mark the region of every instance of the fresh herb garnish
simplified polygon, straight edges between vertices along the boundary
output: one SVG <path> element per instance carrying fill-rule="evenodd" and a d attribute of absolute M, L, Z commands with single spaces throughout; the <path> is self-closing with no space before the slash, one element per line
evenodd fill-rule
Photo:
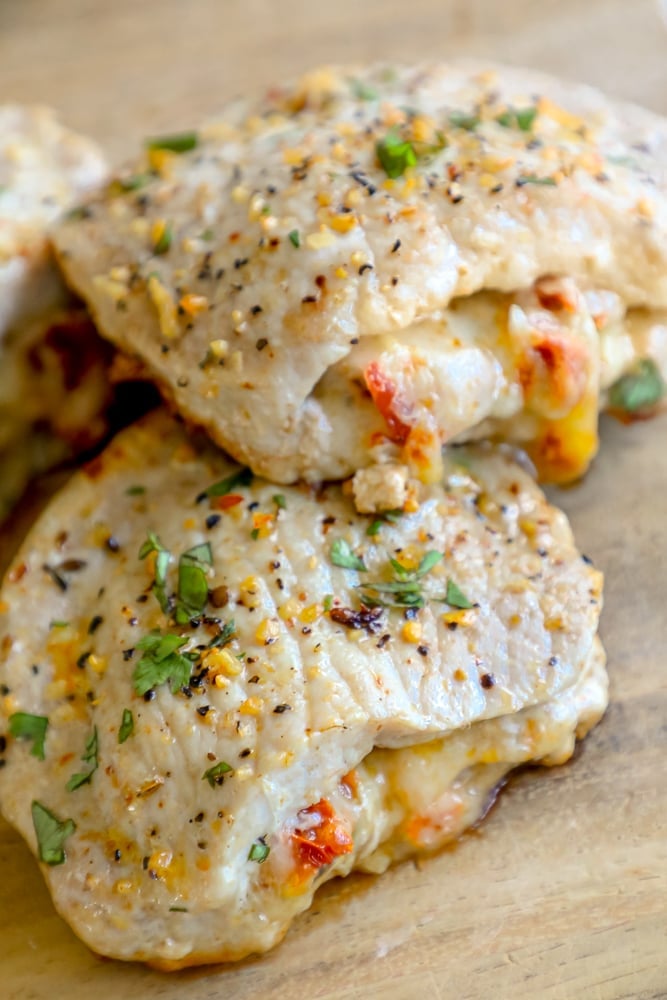
<path fill-rule="evenodd" d="M 332 609 L 334 597 L 333 594 L 326 594 L 323 600 L 323 608 L 324 612 L 328 612 Z"/>
<path fill-rule="evenodd" d="M 408 168 L 417 165 L 417 154 L 412 144 L 408 141 L 403 139 L 395 129 L 391 129 L 384 138 L 378 141 L 376 145 L 376 153 L 381 166 L 389 178 L 396 178 L 402 176 Z"/>
<path fill-rule="evenodd" d="M 360 100 L 369 101 L 378 99 L 379 95 L 377 90 L 360 80 L 356 79 L 352 79 L 350 82 L 353 95 Z"/>
<path fill-rule="evenodd" d="M 416 570 L 408 570 L 394 558 L 390 558 L 390 566 L 394 575 L 394 581 L 365 582 L 359 585 L 364 603 L 371 606 L 398 607 L 407 607 L 422 608 L 425 603 L 420 584 L 423 577 L 433 569 L 436 564 L 442 560 L 444 554 L 431 550 L 425 554 Z"/>
<path fill-rule="evenodd" d="M 126 495 L 131 496 L 137 496 L 145 494 L 146 490 L 145 486 L 139 485 L 132 485 L 126 489 Z"/>
<path fill-rule="evenodd" d="M 227 477 L 217 482 L 198 495 L 197 503 L 209 497 L 217 497 L 224 496 L 230 493 L 239 486 L 248 486 L 252 483 L 253 477 L 252 471 L 248 467 L 243 467 Z"/>
<path fill-rule="evenodd" d="M 343 568 L 361 571 L 365 571 L 366 567 L 362 559 L 355 554 L 347 541 L 343 539 L 336 539 L 331 546 L 330 554 L 331 562 L 335 565 Z"/>
<path fill-rule="evenodd" d="M 295 229 L 289 232 L 288 237 L 291 243 L 295 248 L 299 248 L 301 244 L 299 231 Z"/>
<path fill-rule="evenodd" d="M 66 858 L 64 847 L 64 841 L 76 830 L 76 825 L 72 819 L 61 821 L 43 805 L 37 801 L 33 801 L 31 807 L 32 818 L 36 836 L 40 861 L 51 866 L 62 864 Z"/>
<path fill-rule="evenodd" d="M 146 144 L 149 150 L 165 150 L 180 154 L 194 149 L 198 146 L 199 140 L 197 132 L 193 131 L 188 131 L 184 132 L 156 137 L 148 140 Z"/>
<path fill-rule="evenodd" d="M 139 550 L 139 558 L 143 560 L 154 552 L 156 556 L 155 561 L 154 580 L 151 588 L 163 612 L 167 614 L 170 609 L 170 604 L 166 589 L 166 575 L 171 558 L 171 554 L 162 544 L 158 536 L 153 532 L 149 532 L 147 539 Z"/>
<path fill-rule="evenodd" d="M 473 603 L 466 597 L 456 583 L 452 579 L 448 579 L 447 584 L 445 602 L 452 606 L 461 609 L 468 609 L 473 607 Z"/>
<path fill-rule="evenodd" d="M 189 912 L 187 907 L 176 906 L 173 906 L 169 907 L 169 912 L 182 912 L 184 913 Z"/>
<path fill-rule="evenodd" d="M 52 630 L 53 628 L 59 629 L 68 627 L 70 623 L 66 620 L 61 620 L 55 619 L 51 621 L 49 626 Z"/>
<path fill-rule="evenodd" d="M 366 532 L 367 536 L 373 537 L 378 534 L 384 522 L 381 520 L 375 520 L 367 527 Z"/>
<path fill-rule="evenodd" d="M 286 509 L 286 499 L 284 494 L 275 494 L 272 499 L 278 509 Z"/>
<path fill-rule="evenodd" d="M 112 180 L 109 186 L 109 195 L 114 196 L 120 194 L 133 192 L 142 188 L 149 184 L 153 179 L 153 175 L 146 173 L 141 173 L 124 177 L 116 178 Z"/>
<path fill-rule="evenodd" d="M 468 113 L 459 111 L 452 111 L 449 116 L 449 121 L 452 126 L 473 132 L 480 122 L 479 116 L 472 113 Z"/>
<path fill-rule="evenodd" d="M 248 861 L 254 861 L 260 864 L 264 862 L 268 857 L 270 853 L 270 848 L 265 842 L 264 838 L 261 837 L 251 845 L 248 856 Z"/>
<path fill-rule="evenodd" d="M 155 241 L 153 245 L 153 252 L 157 255 L 162 255 L 168 252 L 172 244 L 173 236 L 173 230 L 170 223 L 166 223 L 163 228 L 159 236 Z"/>
<path fill-rule="evenodd" d="M 188 684 L 191 674 L 194 654 L 187 655 L 177 652 L 188 642 L 187 638 L 172 634 L 162 634 L 156 630 L 143 637 L 136 645 L 144 654 L 135 667 L 132 678 L 135 691 L 139 695 L 143 695 L 148 691 L 168 681 L 174 694 L 182 687 Z"/>
<path fill-rule="evenodd" d="M 184 553 L 179 559 L 178 576 L 178 588 L 176 608 L 174 617 L 178 624 L 184 624 L 201 614 L 204 610 L 208 599 L 208 584 L 206 570 L 213 562 L 211 544 L 207 542 L 196 546 Z"/>
<path fill-rule="evenodd" d="M 121 723 L 118 732 L 118 743 L 122 744 L 134 733 L 134 719 L 132 711 L 126 708 L 123 710 Z"/>
<path fill-rule="evenodd" d="M 637 413 L 652 407 L 662 399 L 665 394 L 667 388 L 660 372 L 655 363 L 649 359 L 641 359 L 633 371 L 627 373 L 617 380 L 611 387 L 609 391 L 609 404 L 611 408 L 631 414 Z"/>
<path fill-rule="evenodd" d="M 233 618 L 223 626 L 223 627 L 220 633 L 210 641 L 207 647 L 208 649 L 215 648 L 221 648 L 228 644 L 231 641 L 235 634 L 235 624 Z"/>
<path fill-rule="evenodd" d="M 497 123 L 506 128 L 517 127 L 521 130 L 526 132 L 530 131 L 538 112 L 537 108 L 533 107 L 527 107 L 522 109 L 510 109 L 498 115 L 495 119 Z"/>
<path fill-rule="evenodd" d="M 554 177 L 548 176 L 539 176 L 532 174 L 527 175 L 521 175 L 517 178 L 516 183 L 517 186 L 522 186 L 530 184 L 534 185 L 551 186 L 556 186 L 557 183 Z"/>
<path fill-rule="evenodd" d="M 224 775 L 232 771 L 231 766 L 224 761 L 220 761 L 205 771 L 202 776 L 202 780 L 207 780 L 210 786 L 213 788 L 222 784 L 224 780 Z"/>
<path fill-rule="evenodd" d="M 9 717 L 9 732 L 15 738 L 33 740 L 31 754 L 41 760 L 45 759 L 44 747 L 46 734 L 49 722 L 47 717 L 21 712 L 16 712 Z"/>
<path fill-rule="evenodd" d="M 90 782 L 94 773 L 98 767 L 98 738 L 97 727 L 94 727 L 91 735 L 86 743 L 84 754 L 81 756 L 81 760 L 92 765 L 91 769 L 86 772 L 79 772 L 72 775 L 66 784 L 66 790 L 71 792 Z"/>

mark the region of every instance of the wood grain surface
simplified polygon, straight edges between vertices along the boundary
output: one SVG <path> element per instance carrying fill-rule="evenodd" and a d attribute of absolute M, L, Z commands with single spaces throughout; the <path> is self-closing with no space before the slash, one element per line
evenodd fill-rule
<path fill-rule="evenodd" d="M 205 1000 L 216 997 L 345 1000 L 589 998 L 667 998 L 667 416 L 627 428 L 605 421 L 601 456 L 583 484 L 553 497 L 571 516 L 580 545 L 607 574 L 603 630 L 612 681 L 612 701 L 608 714 L 571 763 L 560 769 L 526 771 L 513 781 L 482 828 L 449 851 L 417 865 L 404 864 L 379 879 L 359 876 L 327 886 L 273 954 L 240 965 L 165 976 L 134 966 L 100 960 L 79 943 L 55 913 L 34 861 L 18 837 L 0 822 L 0 999 L 5 1000 L 92 1000 L 98 998 Z M 143 134 L 190 126 L 236 93 L 261 86 L 319 62 L 382 58 L 408 60 L 464 54 L 535 66 L 588 81 L 667 113 L 667 34 L 656 2 L 617 0 L 462 0 L 334 0 L 113 0 L 0 0 L 0 98 L 48 102 L 58 107 L 68 123 L 95 136 L 116 160 L 132 150 Z"/>

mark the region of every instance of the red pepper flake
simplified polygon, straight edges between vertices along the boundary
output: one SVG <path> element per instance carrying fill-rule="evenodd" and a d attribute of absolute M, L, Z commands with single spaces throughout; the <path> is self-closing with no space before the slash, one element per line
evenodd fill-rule
<path fill-rule="evenodd" d="M 211 507 L 220 510 L 226 510 L 235 506 L 243 502 L 244 498 L 242 495 L 234 494 L 228 494 L 220 497 L 213 497 L 210 501 Z"/>

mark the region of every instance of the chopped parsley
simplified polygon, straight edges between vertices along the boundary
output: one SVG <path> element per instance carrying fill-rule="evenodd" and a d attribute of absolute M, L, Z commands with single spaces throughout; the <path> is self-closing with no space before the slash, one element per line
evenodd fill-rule
<path fill-rule="evenodd" d="M 207 648 L 221 648 L 227 645 L 231 641 L 235 634 L 235 623 L 233 619 L 230 619 L 223 627 L 220 633 L 210 641 Z"/>
<path fill-rule="evenodd" d="M 139 559 L 144 559 L 149 555 L 155 552 L 155 560 L 154 581 L 151 588 L 163 612 L 167 614 L 171 608 L 166 588 L 166 576 L 171 558 L 171 553 L 162 544 L 158 536 L 153 532 L 149 532 L 148 537 L 139 550 Z"/>
<path fill-rule="evenodd" d="M 212 789 L 223 784 L 224 779 L 224 775 L 232 771 L 231 766 L 224 761 L 220 761 L 205 771 L 202 776 L 202 780 L 207 780 Z"/>
<path fill-rule="evenodd" d="M 76 825 L 72 819 L 61 821 L 43 805 L 37 801 L 33 801 L 31 807 L 32 818 L 36 836 L 40 861 L 51 866 L 62 864 L 66 858 L 64 842 L 76 830 Z"/>
<path fill-rule="evenodd" d="M 341 538 L 334 541 L 331 547 L 330 554 L 331 562 L 335 565 L 343 568 L 361 571 L 366 571 L 366 567 L 362 559 L 355 554 L 347 541 Z"/>
<path fill-rule="evenodd" d="M 170 223 L 166 223 L 158 238 L 153 245 L 153 252 L 157 255 L 163 255 L 169 250 L 172 244 L 173 236 L 173 231 Z"/>
<path fill-rule="evenodd" d="M 132 711 L 126 708 L 123 710 L 121 723 L 118 732 L 118 743 L 123 744 L 134 732 L 134 719 Z"/>
<path fill-rule="evenodd" d="M 132 485 L 126 489 L 126 495 L 131 496 L 137 496 L 145 494 L 146 490 L 144 486 L 136 484 L 138 485 Z"/>
<path fill-rule="evenodd" d="M 445 602 L 452 606 L 461 609 L 468 609 L 473 607 L 473 603 L 466 597 L 456 583 L 452 579 L 448 579 L 447 584 Z"/>
<path fill-rule="evenodd" d="M 326 594 L 323 601 L 323 606 L 324 612 L 329 612 L 333 606 L 333 602 L 334 598 L 333 594 Z"/>
<path fill-rule="evenodd" d="M 116 178 L 109 184 L 108 192 L 110 196 L 115 196 L 126 193 L 130 193 L 140 189 L 148 185 L 153 179 L 153 175 L 149 173 L 140 173 L 138 174 Z"/>
<path fill-rule="evenodd" d="M 185 624 L 202 613 L 208 600 L 208 584 L 206 570 L 211 566 L 213 561 L 210 543 L 206 542 L 191 548 L 180 557 L 178 571 L 178 587 L 176 608 L 174 617 L 178 624 Z"/>
<path fill-rule="evenodd" d="M 59 620 L 55 619 L 50 622 L 49 629 L 58 629 L 65 628 L 69 626 L 69 621 L 63 620 Z"/>
<path fill-rule="evenodd" d="M 460 111 L 452 111 L 449 116 L 449 121 L 452 126 L 469 131 L 474 131 L 480 122 L 479 116 L 472 113 L 468 113 Z"/>
<path fill-rule="evenodd" d="M 611 408 L 631 414 L 639 413 L 657 404 L 664 396 L 667 388 L 660 372 L 655 363 L 649 359 L 641 359 L 633 370 L 624 375 L 613 384 L 609 391 L 609 404 Z"/>
<path fill-rule="evenodd" d="M 270 848 L 265 842 L 264 838 L 261 837 L 251 845 L 248 856 L 248 860 L 256 862 L 259 864 L 263 863 L 268 857 L 270 853 Z"/>
<path fill-rule="evenodd" d="M 352 79 L 350 82 L 353 95 L 359 100 L 370 101 L 378 99 L 379 95 L 377 90 L 360 80 L 356 79 Z"/>
<path fill-rule="evenodd" d="M 32 740 L 31 754 L 41 760 L 45 759 L 44 747 L 46 734 L 49 722 L 47 717 L 21 712 L 16 712 L 9 717 L 9 732 L 14 738 Z"/>
<path fill-rule="evenodd" d="M 371 606 L 394 607 L 409 607 L 420 608 L 424 606 L 425 602 L 420 585 L 422 578 L 432 570 L 436 564 L 442 560 L 443 554 L 434 550 L 430 550 L 425 554 L 416 570 L 408 570 L 399 562 L 392 557 L 389 562 L 395 578 L 391 581 L 365 582 L 359 585 L 364 603 Z"/>
<path fill-rule="evenodd" d="M 408 141 L 403 139 L 395 129 L 390 129 L 384 138 L 378 141 L 376 145 L 376 153 L 381 166 L 389 178 L 396 178 L 402 176 L 408 168 L 417 165 L 417 154 L 412 144 Z"/>
<path fill-rule="evenodd" d="M 253 477 L 252 471 L 248 467 L 243 467 L 227 477 L 217 482 L 198 495 L 197 502 L 212 497 L 219 497 L 227 495 L 239 486 L 248 486 L 252 483 Z"/>
<path fill-rule="evenodd" d="M 97 727 L 94 727 L 91 735 L 86 743 L 84 754 L 81 756 L 81 760 L 92 765 L 88 771 L 75 773 L 71 776 L 66 785 L 66 791 L 73 791 L 90 782 L 94 773 L 97 769 L 99 764 L 98 755 L 98 736 Z"/>
<path fill-rule="evenodd" d="M 495 119 L 497 123 L 506 128 L 517 127 L 521 130 L 526 132 L 530 131 L 538 112 L 537 107 L 528 107 L 520 109 L 510 109 L 498 115 Z"/>
<path fill-rule="evenodd" d="M 187 637 L 171 634 L 161 634 L 157 629 L 137 641 L 136 648 L 144 653 L 134 669 L 132 679 L 135 692 L 139 695 L 143 695 L 148 691 L 168 681 L 174 694 L 182 687 L 188 684 L 191 675 L 193 659 L 199 654 L 185 654 L 178 652 L 188 641 Z"/>
<path fill-rule="evenodd" d="M 556 181 L 554 177 L 548 176 L 539 176 L 532 174 L 527 175 L 522 175 L 517 178 L 516 185 L 520 187 L 528 184 L 546 186 L 556 186 Z"/>
<path fill-rule="evenodd" d="M 299 248 L 301 244 L 299 231 L 295 229 L 289 232 L 288 237 L 291 243 L 295 248 Z"/>
<path fill-rule="evenodd" d="M 287 504 L 286 503 L 286 499 L 284 494 L 275 494 L 272 499 L 278 509 L 286 509 Z"/>
<path fill-rule="evenodd" d="M 383 525 L 383 521 L 379 519 L 372 521 L 366 530 L 367 536 L 372 537 L 378 534 Z"/>
<path fill-rule="evenodd" d="M 188 131 L 184 132 L 156 137 L 148 140 L 146 144 L 149 150 L 164 150 L 176 153 L 181 153 L 188 152 L 196 148 L 199 143 L 199 138 L 197 132 L 193 131 Z"/>

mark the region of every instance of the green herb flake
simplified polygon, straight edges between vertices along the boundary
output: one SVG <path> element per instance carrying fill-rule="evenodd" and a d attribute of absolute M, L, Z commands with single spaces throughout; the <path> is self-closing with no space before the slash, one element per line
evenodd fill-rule
<path fill-rule="evenodd" d="M 153 631 L 139 641 L 136 645 L 144 654 L 135 667 L 132 678 L 135 692 L 139 695 L 143 695 L 148 691 L 169 681 L 174 694 L 188 684 L 192 670 L 192 658 L 177 651 L 188 642 L 187 638 L 172 634 L 161 635 L 158 631 Z"/>
<path fill-rule="evenodd" d="M 256 541 L 259 537 L 260 532 L 258 528 L 255 528 L 251 530 L 250 534 L 252 539 Z"/>
<path fill-rule="evenodd" d="M 236 633 L 235 623 L 233 619 L 230 619 L 223 627 L 219 635 L 212 639 L 206 648 L 221 648 L 230 643 Z"/>
<path fill-rule="evenodd" d="M 388 177 L 393 179 L 402 176 L 408 168 L 417 165 L 417 155 L 413 146 L 409 141 L 403 140 L 395 129 L 391 129 L 384 138 L 378 141 L 376 145 L 376 151 L 379 162 Z"/>
<path fill-rule="evenodd" d="M 263 863 L 268 857 L 270 853 L 270 847 L 265 842 L 263 838 L 260 838 L 251 845 L 248 856 L 248 860 L 256 862 L 259 864 Z"/>
<path fill-rule="evenodd" d="M 154 580 L 151 588 L 162 610 L 166 615 L 171 610 L 166 588 L 166 577 L 171 558 L 171 554 L 162 544 L 158 536 L 153 532 L 149 532 L 146 540 L 139 550 L 138 557 L 142 560 L 152 553 L 156 554 L 154 574 Z"/>
<path fill-rule="evenodd" d="M 300 235 L 298 230 L 294 229 L 289 232 L 288 238 L 291 243 L 295 248 L 299 248 L 301 244 Z"/>
<path fill-rule="evenodd" d="M 206 568 L 212 566 L 213 561 L 211 545 L 207 542 L 197 545 L 186 552 L 179 558 L 178 579 L 178 589 L 175 614 L 175 619 L 178 624 L 184 624 L 203 613 L 208 600 L 208 582 Z"/>
<path fill-rule="evenodd" d="M 435 550 L 429 550 L 421 560 L 415 575 L 419 578 L 421 578 L 433 569 L 435 565 L 443 559 L 443 554 Z"/>
<path fill-rule="evenodd" d="M 153 179 L 154 175 L 147 173 L 141 173 L 124 177 L 116 178 L 109 183 L 108 193 L 112 197 L 139 190 L 148 185 Z"/>
<path fill-rule="evenodd" d="M 134 719 L 132 711 L 126 708 L 123 710 L 121 723 L 118 732 L 118 743 L 123 744 L 134 732 Z"/>
<path fill-rule="evenodd" d="M 350 82 L 353 96 L 360 100 L 367 101 L 377 100 L 379 98 L 379 94 L 376 89 L 360 80 L 356 79 L 352 79 Z"/>
<path fill-rule="evenodd" d="M 333 605 L 334 598 L 333 594 L 326 594 L 323 601 L 323 606 L 324 612 L 329 612 Z"/>
<path fill-rule="evenodd" d="M 164 150 L 180 154 L 194 150 L 199 145 L 199 137 L 196 131 L 188 131 L 180 133 L 166 135 L 152 138 L 147 141 L 146 145 L 149 150 Z"/>
<path fill-rule="evenodd" d="M 420 584 L 421 579 L 433 569 L 435 565 L 443 559 L 443 554 L 435 550 L 429 550 L 422 558 L 417 570 L 409 570 L 394 558 L 390 558 L 389 563 L 394 575 L 394 581 L 381 581 L 364 583 L 359 585 L 364 603 L 371 606 L 392 607 L 403 607 L 422 608 L 425 603 Z"/>
<path fill-rule="evenodd" d="M 64 847 L 65 840 L 75 832 L 76 825 L 72 819 L 61 821 L 43 805 L 37 801 L 33 801 L 31 807 L 32 818 L 36 836 L 40 861 L 51 866 L 61 865 L 66 859 L 66 853 Z"/>
<path fill-rule="evenodd" d="M 506 128 L 516 127 L 525 132 L 531 131 L 535 118 L 537 117 L 538 111 L 536 107 L 527 107 L 520 109 L 510 109 L 498 115 L 495 120 L 497 123 Z"/>
<path fill-rule="evenodd" d="M 189 912 L 187 907 L 176 906 L 173 906 L 169 907 L 169 912 L 180 912 L 185 913 Z"/>
<path fill-rule="evenodd" d="M 81 760 L 92 765 L 91 770 L 84 772 L 79 772 L 72 775 L 66 784 L 66 790 L 71 792 L 91 782 L 92 777 L 99 765 L 98 754 L 98 736 L 97 727 L 94 727 L 91 735 L 86 743 L 84 754 L 81 756 Z"/>
<path fill-rule="evenodd" d="M 649 359 L 642 359 L 636 366 L 634 370 L 624 375 L 613 384 L 609 391 L 609 404 L 611 408 L 630 414 L 640 413 L 656 405 L 664 396 L 667 388 L 660 372 L 655 363 Z"/>
<path fill-rule="evenodd" d="M 467 131 L 474 131 L 480 123 L 480 119 L 478 115 L 459 111 L 453 111 L 449 116 L 449 121 L 452 126 L 463 129 Z"/>
<path fill-rule="evenodd" d="M 456 583 L 452 579 L 448 579 L 445 599 L 447 604 L 460 609 L 468 609 L 473 607 L 473 603 L 466 597 Z"/>
<path fill-rule="evenodd" d="M 137 496 L 142 495 L 146 493 L 146 489 L 144 486 L 136 484 L 131 486 L 126 489 L 126 495 L 131 496 Z"/>
<path fill-rule="evenodd" d="M 212 788 L 222 785 L 224 779 L 224 775 L 232 771 L 231 766 L 224 761 L 220 761 L 205 771 L 202 776 L 202 780 L 206 780 Z"/>
<path fill-rule="evenodd" d="M 380 531 L 382 527 L 384 522 L 378 519 L 373 521 L 366 529 L 366 535 L 370 537 L 376 536 Z"/>
<path fill-rule="evenodd" d="M 153 251 L 155 255 L 162 255 L 168 252 L 172 244 L 173 238 L 173 231 L 171 223 L 166 223 L 159 237 L 153 244 Z"/>
<path fill-rule="evenodd" d="M 32 740 L 33 744 L 30 752 L 34 756 L 43 761 L 45 757 L 44 745 L 49 722 L 47 717 L 21 712 L 16 712 L 9 717 L 9 732 L 14 738 Z"/>
<path fill-rule="evenodd" d="M 362 559 L 355 554 L 346 540 L 342 539 L 336 539 L 331 546 L 330 554 L 331 562 L 335 565 L 343 568 L 361 571 L 366 571 L 366 567 Z"/>
<path fill-rule="evenodd" d="M 515 114 L 516 122 L 520 130 L 527 132 L 531 130 L 535 119 L 537 117 L 538 111 L 536 107 L 527 107 L 522 109 L 516 109 Z"/>
<path fill-rule="evenodd" d="M 50 622 L 49 629 L 60 629 L 68 627 L 70 623 L 66 620 L 61 620 L 55 619 Z"/>
<path fill-rule="evenodd" d="M 272 499 L 278 509 L 282 509 L 283 511 L 287 507 L 285 495 L 283 494 L 275 494 Z"/>
<path fill-rule="evenodd" d="M 196 498 L 198 502 L 206 498 L 223 496 L 227 495 L 237 488 L 249 486 L 252 483 L 253 477 L 252 471 L 248 468 L 244 467 L 209 487 Z"/>
<path fill-rule="evenodd" d="M 548 186 L 558 186 L 555 178 L 548 176 L 539 176 L 532 174 L 527 175 L 521 175 L 518 177 L 516 182 L 517 186 L 524 186 L 529 184 L 533 185 Z"/>
<path fill-rule="evenodd" d="M 199 237 L 202 241 L 209 242 L 213 240 L 215 235 L 213 228 L 207 228 L 203 230 Z"/>

